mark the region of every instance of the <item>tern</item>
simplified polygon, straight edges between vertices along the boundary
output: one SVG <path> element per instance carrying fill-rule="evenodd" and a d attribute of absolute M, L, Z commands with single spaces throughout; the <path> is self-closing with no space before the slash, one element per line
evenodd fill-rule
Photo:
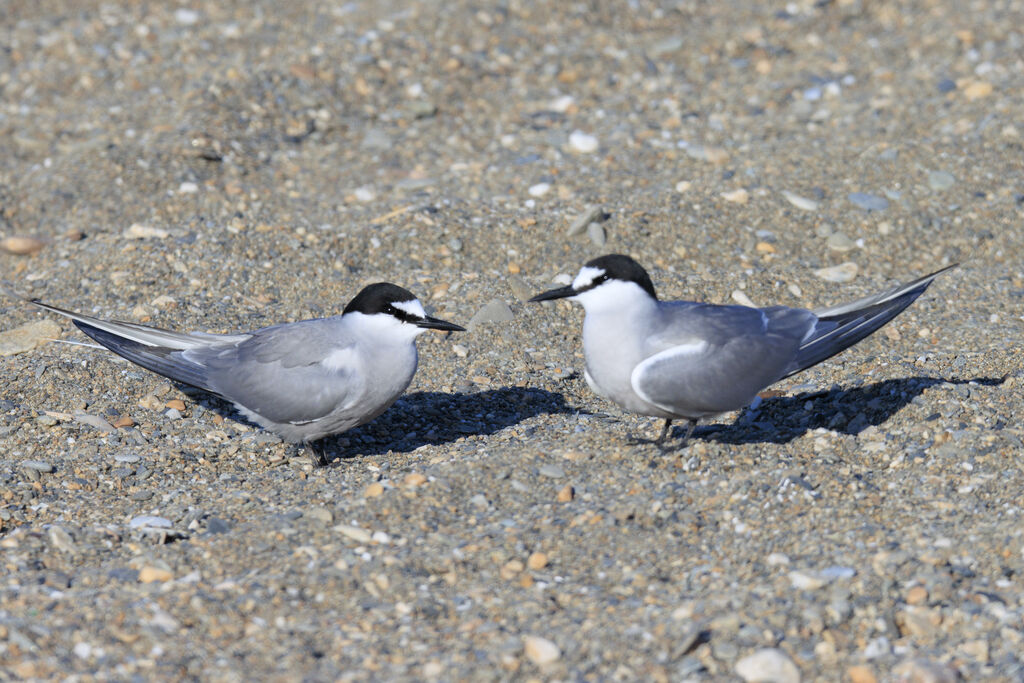
<path fill-rule="evenodd" d="M 45 310 L 70 318 L 83 333 L 114 353 L 157 374 L 203 390 L 233 403 L 240 413 L 288 442 L 305 445 L 319 466 L 328 461 L 319 440 L 369 422 L 385 411 L 409 385 L 419 364 L 415 338 L 426 330 L 465 331 L 460 325 L 428 316 L 420 302 L 410 291 L 388 282 L 366 286 L 349 302 L 340 315 L 276 325 L 238 334 L 183 333 L 127 322 L 103 320 L 53 306 L 34 299 L 21 298 Z"/>
<path fill-rule="evenodd" d="M 875 332 L 915 301 L 937 276 L 953 265 L 908 283 L 844 305 L 814 310 L 776 306 L 762 308 L 683 301 L 660 301 L 647 271 L 629 256 L 615 254 L 598 257 L 585 264 L 570 285 L 536 295 L 530 301 L 537 302 L 564 298 L 578 302 L 584 307 L 583 338 L 586 381 L 594 392 L 630 412 L 666 419 L 656 444 L 663 445 L 674 419 L 688 420 L 684 444 L 700 419 L 744 408 L 767 386 L 813 366 L 837 354 Z"/>

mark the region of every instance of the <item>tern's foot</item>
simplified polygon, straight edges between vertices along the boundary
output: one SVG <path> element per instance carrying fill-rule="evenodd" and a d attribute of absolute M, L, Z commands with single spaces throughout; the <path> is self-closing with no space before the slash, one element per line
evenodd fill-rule
<path fill-rule="evenodd" d="M 308 458 L 312 466 L 316 468 L 325 466 L 330 462 L 330 458 L 323 445 L 317 442 L 310 442 L 303 445 L 297 445 L 295 449 Z"/>
<path fill-rule="evenodd" d="M 674 433 L 671 427 L 672 419 L 666 419 L 665 423 L 659 435 L 656 439 L 644 439 L 628 434 L 627 436 L 632 445 L 645 444 L 654 444 L 662 453 L 673 452 L 679 452 L 685 449 L 694 430 L 697 424 L 697 420 L 688 420 L 687 427 L 681 437 L 674 437 Z"/>

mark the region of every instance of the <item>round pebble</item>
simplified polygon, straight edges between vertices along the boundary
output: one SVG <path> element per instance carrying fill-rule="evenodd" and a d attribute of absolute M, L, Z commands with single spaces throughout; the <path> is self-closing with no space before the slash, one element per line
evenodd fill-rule
<path fill-rule="evenodd" d="M 749 683 L 799 683 L 801 679 L 799 670 L 788 655 L 781 650 L 774 648 L 766 648 L 757 651 L 737 661 L 735 668 L 736 674 Z"/>
<path fill-rule="evenodd" d="M 575 152 L 585 154 L 596 152 L 600 146 L 597 137 L 579 130 L 575 130 L 570 134 L 568 139 L 570 148 Z"/>
<path fill-rule="evenodd" d="M 857 276 L 859 269 L 856 263 L 850 262 L 846 262 L 838 265 L 819 269 L 815 271 L 815 275 L 824 280 L 835 283 L 843 283 L 851 281 Z"/>
<path fill-rule="evenodd" d="M 889 206 L 889 201 L 884 197 L 872 194 L 857 192 L 848 194 L 849 201 L 862 209 L 870 211 L 879 211 L 886 210 Z"/>

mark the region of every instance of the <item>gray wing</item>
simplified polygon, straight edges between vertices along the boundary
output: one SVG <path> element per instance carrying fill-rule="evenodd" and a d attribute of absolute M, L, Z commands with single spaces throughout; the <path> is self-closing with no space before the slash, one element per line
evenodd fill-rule
<path fill-rule="evenodd" d="M 635 392 L 644 399 L 670 412 L 693 417 L 730 411 L 747 405 L 759 391 L 782 377 L 805 337 L 812 330 L 817 319 L 810 311 L 779 306 L 763 309 L 702 304 L 685 304 L 662 309 L 668 320 L 663 332 L 651 338 L 650 355 L 634 369 L 630 379 Z"/>
<path fill-rule="evenodd" d="M 254 332 L 250 338 L 236 345 L 191 349 L 182 353 L 187 359 L 204 367 L 212 391 L 274 422 L 300 424 L 315 421 L 338 409 L 354 404 L 365 390 L 365 375 L 359 371 L 354 341 L 349 338 L 339 318 L 327 318 L 265 328 Z"/>

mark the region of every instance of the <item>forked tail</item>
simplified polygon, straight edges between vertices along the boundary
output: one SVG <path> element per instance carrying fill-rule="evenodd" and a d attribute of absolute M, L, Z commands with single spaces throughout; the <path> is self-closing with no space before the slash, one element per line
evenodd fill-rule
<path fill-rule="evenodd" d="M 937 276 L 958 264 L 953 264 L 909 283 L 904 284 L 882 293 L 874 295 L 843 305 L 814 311 L 819 320 L 800 347 L 795 358 L 788 368 L 785 377 L 795 374 L 825 360 L 862 340 L 896 317 L 922 294 Z"/>

